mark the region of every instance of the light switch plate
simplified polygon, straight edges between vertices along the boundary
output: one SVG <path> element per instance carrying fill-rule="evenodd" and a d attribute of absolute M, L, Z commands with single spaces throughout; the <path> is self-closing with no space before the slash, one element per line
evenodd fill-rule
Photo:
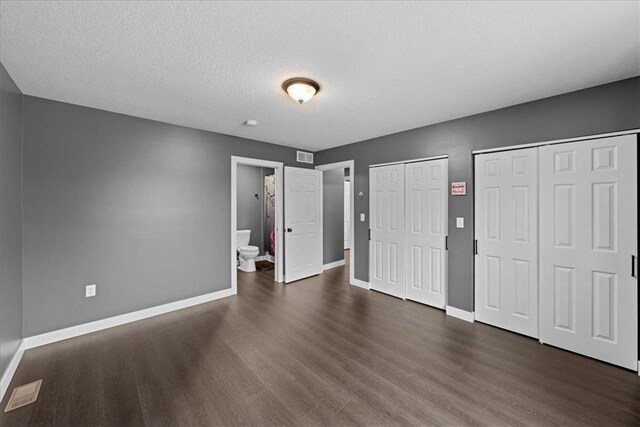
<path fill-rule="evenodd" d="M 456 220 L 456 227 L 459 228 L 464 228 L 464 218 L 462 217 L 457 217 Z"/>
<path fill-rule="evenodd" d="M 362 213 L 360 215 L 360 220 L 361 222 L 365 222 L 365 215 L 366 214 Z"/>

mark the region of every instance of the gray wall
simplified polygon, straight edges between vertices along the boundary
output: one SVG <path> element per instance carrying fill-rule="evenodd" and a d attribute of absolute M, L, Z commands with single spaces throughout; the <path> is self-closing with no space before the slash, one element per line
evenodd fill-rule
<path fill-rule="evenodd" d="M 247 229 L 251 230 L 250 244 L 259 248 L 261 256 L 265 253 L 264 246 L 264 176 L 274 173 L 274 169 L 257 167 L 248 165 L 238 165 L 237 176 L 237 186 L 238 190 L 237 199 L 237 229 Z M 258 198 L 254 197 L 257 193 Z"/>
<path fill-rule="evenodd" d="M 0 378 L 5 371 L 23 336 L 22 288 L 22 95 L 2 64 L 0 64 Z"/>
<path fill-rule="evenodd" d="M 344 169 L 337 169 L 323 172 L 323 265 L 345 259 L 344 258 Z"/>
<path fill-rule="evenodd" d="M 353 159 L 355 163 L 355 192 L 364 191 L 364 200 L 355 199 L 355 277 L 368 282 L 368 242 L 367 238 L 369 205 L 368 166 L 373 164 L 447 154 L 449 158 L 449 181 L 468 181 L 467 196 L 449 197 L 449 235 L 448 304 L 467 311 L 473 311 L 474 302 L 473 279 L 473 189 L 472 185 L 473 167 L 472 150 L 505 146 L 637 128 L 640 128 L 640 78 L 634 78 L 493 111 L 322 151 L 316 153 L 316 164 L 324 164 Z M 465 229 L 455 229 L 455 217 L 465 217 Z M 367 222 L 359 222 L 359 213 L 367 214 Z"/>
<path fill-rule="evenodd" d="M 262 254 L 262 216 L 261 212 L 262 208 L 262 188 L 261 183 L 262 175 L 262 171 L 260 167 L 244 165 L 238 165 L 237 176 L 237 186 L 238 190 L 237 199 L 237 229 L 247 229 L 251 230 L 250 242 L 249 244 L 260 248 Z M 254 197 L 257 193 L 258 198 Z"/>
<path fill-rule="evenodd" d="M 30 336 L 219 290 L 230 288 L 229 252 L 230 248 L 230 156 L 235 155 L 283 162 L 288 165 L 304 166 L 295 162 L 296 149 L 157 122 L 59 102 L 24 96 L 24 229 L 23 249 L 24 335 Z M 84 286 L 97 283 L 97 297 L 84 298 Z"/>

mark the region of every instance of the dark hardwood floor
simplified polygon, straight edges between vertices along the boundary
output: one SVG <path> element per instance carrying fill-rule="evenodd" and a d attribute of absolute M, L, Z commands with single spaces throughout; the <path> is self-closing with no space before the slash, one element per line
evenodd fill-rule
<path fill-rule="evenodd" d="M 183 426 L 206 425 L 371 425 L 601 426 L 640 425 L 640 378 L 634 373 L 535 342 L 531 339 L 478 323 L 471 324 L 446 316 L 442 311 L 348 285 L 348 267 L 340 267 L 306 280 L 287 285 L 272 283 L 273 270 L 263 270 L 252 274 L 239 272 L 238 295 L 199 306 L 26 351 L 2 404 L 4 409 L 12 387 L 43 378 L 38 402 L 0 416 L 0 425 L 65 426 L 112 425 Z"/>

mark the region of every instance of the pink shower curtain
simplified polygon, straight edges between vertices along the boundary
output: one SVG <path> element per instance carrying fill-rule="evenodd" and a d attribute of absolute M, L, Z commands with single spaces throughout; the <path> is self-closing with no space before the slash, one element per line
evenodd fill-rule
<path fill-rule="evenodd" d="M 275 256 L 275 175 L 265 175 L 264 192 L 265 209 L 264 222 L 264 249 L 266 253 Z"/>

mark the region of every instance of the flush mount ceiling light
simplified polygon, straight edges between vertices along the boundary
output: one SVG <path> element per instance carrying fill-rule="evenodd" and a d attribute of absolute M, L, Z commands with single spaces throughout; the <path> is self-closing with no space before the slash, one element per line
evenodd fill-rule
<path fill-rule="evenodd" d="M 282 87 L 290 97 L 301 104 L 308 101 L 319 92 L 320 88 L 318 83 L 310 79 L 298 77 L 296 78 L 288 79 L 283 83 Z"/>

